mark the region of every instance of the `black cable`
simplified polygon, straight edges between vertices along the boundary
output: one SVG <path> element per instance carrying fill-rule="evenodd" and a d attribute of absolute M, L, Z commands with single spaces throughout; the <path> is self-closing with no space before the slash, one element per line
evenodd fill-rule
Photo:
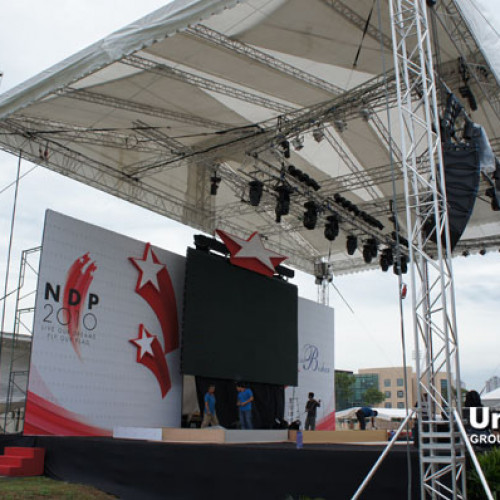
<path fill-rule="evenodd" d="M 373 12 L 375 3 L 376 0 L 373 0 L 372 6 L 365 24 L 361 40 L 353 63 L 353 68 L 356 68 L 364 40 L 368 29 Z"/>

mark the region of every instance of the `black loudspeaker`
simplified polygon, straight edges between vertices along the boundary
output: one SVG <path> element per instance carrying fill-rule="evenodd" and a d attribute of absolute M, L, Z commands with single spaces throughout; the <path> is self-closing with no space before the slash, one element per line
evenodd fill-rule
<path fill-rule="evenodd" d="M 473 210 L 478 191 L 480 180 L 480 173 L 479 150 L 475 143 L 466 145 L 446 145 L 443 149 L 446 191 L 451 249 L 453 250 L 464 232 Z M 434 229 L 434 220 L 430 220 L 426 227 L 426 232 L 435 243 L 437 234 L 431 233 Z"/>

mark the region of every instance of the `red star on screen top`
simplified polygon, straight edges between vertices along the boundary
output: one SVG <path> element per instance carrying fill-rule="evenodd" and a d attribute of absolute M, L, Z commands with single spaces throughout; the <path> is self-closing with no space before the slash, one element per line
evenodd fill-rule
<path fill-rule="evenodd" d="M 275 267 L 288 258 L 264 247 L 261 237 L 257 232 L 252 233 L 246 240 L 217 229 L 216 231 L 221 238 L 230 252 L 230 262 L 234 265 L 262 274 L 268 276 L 273 276 L 275 272 Z"/>

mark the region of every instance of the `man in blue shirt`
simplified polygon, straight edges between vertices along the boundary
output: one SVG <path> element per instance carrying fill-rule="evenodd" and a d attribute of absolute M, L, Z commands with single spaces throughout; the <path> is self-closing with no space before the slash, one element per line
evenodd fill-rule
<path fill-rule="evenodd" d="M 254 399 L 253 394 L 250 388 L 246 388 L 239 384 L 237 386 L 238 395 L 237 400 L 237 406 L 239 407 L 240 423 L 242 429 L 253 429 L 252 418 L 252 402 Z"/>
<path fill-rule="evenodd" d="M 210 385 L 206 394 L 204 398 L 204 413 L 201 428 L 205 428 L 209 426 L 218 426 L 219 424 L 216 413 L 215 406 L 216 402 L 215 395 L 215 385 Z"/>
<path fill-rule="evenodd" d="M 356 411 L 356 416 L 358 420 L 360 426 L 360 430 L 365 430 L 366 428 L 366 418 L 372 418 L 372 427 L 374 423 L 374 417 L 378 416 L 378 412 L 369 407 L 364 406 L 366 407 L 362 407 Z"/>

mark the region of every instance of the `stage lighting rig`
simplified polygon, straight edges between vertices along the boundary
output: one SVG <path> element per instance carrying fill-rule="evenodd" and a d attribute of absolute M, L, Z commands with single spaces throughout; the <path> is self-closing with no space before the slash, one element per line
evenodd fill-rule
<path fill-rule="evenodd" d="M 378 241 L 374 238 L 369 238 L 366 243 L 369 247 L 373 258 L 376 258 L 378 253 Z"/>
<path fill-rule="evenodd" d="M 316 180 L 311 177 L 293 165 L 288 165 L 288 173 L 300 182 L 305 184 L 306 186 L 310 187 L 316 191 L 322 188 L 321 187 Z"/>
<path fill-rule="evenodd" d="M 306 229 L 311 230 L 315 229 L 318 217 L 319 207 L 317 203 L 313 201 L 309 201 L 304 204 L 305 211 L 303 219 L 303 224 Z"/>
<path fill-rule="evenodd" d="M 280 142 L 280 146 L 283 153 L 284 158 L 290 158 L 290 144 L 288 140 L 282 140 L 284 141 Z"/>
<path fill-rule="evenodd" d="M 363 246 L 362 253 L 364 261 L 366 264 L 370 264 L 372 260 L 373 257 L 371 247 L 370 245 L 365 243 Z"/>
<path fill-rule="evenodd" d="M 276 208 L 275 206 L 276 221 L 277 223 L 281 222 L 281 216 L 288 215 L 290 207 L 290 195 L 293 190 L 288 184 L 282 184 L 275 187 L 275 190 L 278 194 Z"/>
<path fill-rule="evenodd" d="M 368 122 L 370 119 L 372 115 L 372 111 L 370 109 L 366 108 L 362 108 L 360 111 L 360 115 L 364 121 Z"/>
<path fill-rule="evenodd" d="M 348 255 L 352 256 L 355 252 L 357 248 L 358 244 L 358 242 L 357 237 L 353 235 L 349 235 L 347 238 L 346 243 L 346 248 Z"/>
<path fill-rule="evenodd" d="M 335 213 L 334 215 L 327 216 L 327 221 L 325 225 L 324 234 L 325 238 L 329 241 L 334 241 L 339 233 L 339 221 L 338 217 Z"/>
<path fill-rule="evenodd" d="M 318 127 L 314 129 L 312 133 L 314 140 L 318 143 L 319 143 L 324 139 L 325 135 L 323 129 L 319 127 Z"/>
<path fill-rule="evenodd" d="M 335 130 L 339 133 L 341 133 L 345 131 L 347 127 L 347 123 L 344 120 L 340 119 L 338 120 L 336 120 L 333 122 Z"/>
<path fill-rule="evenodd" d="M 211 183 L 210 190 L 210 194 L 213 196 L 217 195 L 218 188 L 221 181 L 221 177 L 218 176 L 216 172 L 214 172 L 210 179 Z"/>
<path fill-rule="evenodd" d="M 304 141 L 303 137 L 297 136 L 296 137 L 292 139 L 291 143 L 296 151 L 300 151 L 304 146 Z"/>
<path fill-rule="evenodd" d="M 397 275 L 404 274 L 408 273 L 407 272 L 407 268 L 408 258 L 406 255 L 401 255 L 400 259 L 401 269 L 399 269 L 398 260 L 394 261 L 393 268 L 393 273 Z"/>
<path fill-rule="evenodd" d="M 254 180 L 249 182 L 249 193 L 250 205 L 255 207 L 258 206 L 261 200 L 262 195 L 263 191 L 263 183 L 258 180 Z"/>
<path fill-rule="evenodd" d="M 386 248 L 382 251 L 379 262 L 382 270 L 383 272 L 387 272 L 390 266 L 392 266 L 394 262 L 393 260 L 393 256 L 391 248 Z"/>

